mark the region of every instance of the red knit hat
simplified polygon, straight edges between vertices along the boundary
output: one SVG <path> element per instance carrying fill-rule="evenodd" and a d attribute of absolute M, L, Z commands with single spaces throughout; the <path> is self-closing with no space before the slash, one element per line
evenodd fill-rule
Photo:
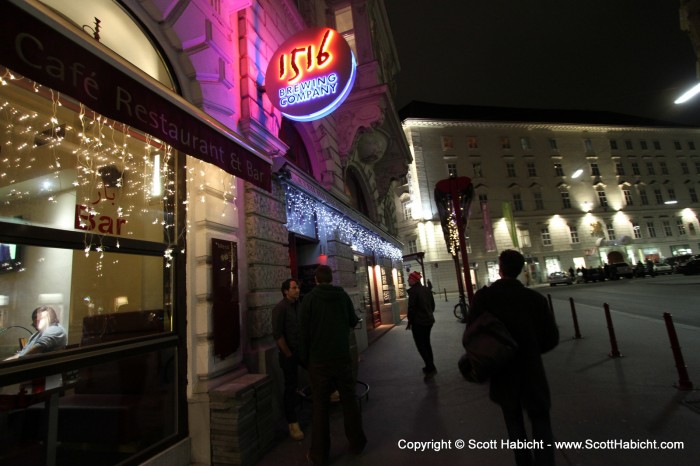
<path fill-rule="evenodd" d="M 420 282 L 421 280 L 421 274 L 417 271 L 413 271 L 415 272 L 410 273 L 408 278 L 417 282 Z"/>

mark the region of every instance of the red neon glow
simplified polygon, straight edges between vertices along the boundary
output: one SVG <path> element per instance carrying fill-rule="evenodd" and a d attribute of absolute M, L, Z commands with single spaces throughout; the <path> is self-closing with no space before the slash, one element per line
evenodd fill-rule
<path fill-rule="evenodd" d="M 309 121 L 323 117 L 338 107 L 350 92 L 355 78 L 355 59 L 349 46 L 343 37 L 335 30 L 328 28 L 314 28 L 304 31 L 285 41 L 271 58 L 266 74 L 265 85 L 270 102 L 288 118 L 299 121 Z"/>

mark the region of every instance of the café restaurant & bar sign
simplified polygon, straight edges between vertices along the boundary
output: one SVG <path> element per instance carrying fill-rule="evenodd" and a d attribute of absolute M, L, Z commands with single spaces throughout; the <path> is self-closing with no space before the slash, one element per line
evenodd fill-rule
<path fill-rule="evenodd" d="M 325 27 L 317 27 L 300 32 L 283 43 L 271 58 L 266 72 L 265 83 L 266 92 L 272 103 L 286 118 L 304 122 L 319 119 L 329 114 L 341 105 L 352 89 L 356 74 L 356 60 L 346 40 L 335 30 Z"/>

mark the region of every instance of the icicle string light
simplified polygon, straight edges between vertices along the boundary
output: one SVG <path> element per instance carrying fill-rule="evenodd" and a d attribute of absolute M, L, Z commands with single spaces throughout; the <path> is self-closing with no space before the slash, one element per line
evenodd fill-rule
<path fill-rule="evenodd" d="M 301 234 L 310 222 L 315 222 L 327 232 L 337 231 L 341 240 L 351 245 L 354 250 L 363 253 L 372 252 L 379 256 L 398 260 L 402 260 L 402 250 L 391 243 L 383 239 L 375 233 L 351 220 L 334 209 L 290 186 L 285 184 L 287 211 L 287 229 Z"/>

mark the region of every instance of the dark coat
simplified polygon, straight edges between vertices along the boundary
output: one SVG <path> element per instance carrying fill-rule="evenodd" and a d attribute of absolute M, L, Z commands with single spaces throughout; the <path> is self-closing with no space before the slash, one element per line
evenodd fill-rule
<path fill-rule="evenodd" d="M 505 409 L 522 406 L 528 410 L 549 410 L 551 403 L 549 389 L 541 354 L 553 349 L 558 343 L 559 335 L 554 316 L 549 307 L 547 299 L 539 293 L 526 287 L 516 279 L 502 278 L 490 286 L 480 289 L 474 296 L 472 309 L 469 314 L 469 323 L 473 322 L 482 312 L 489 311 L 503 322 L 520 347 L 515 358 L 500 371 L 491 377 L 490 390 L 490 398 Z"/>
<path fill-rule="evenodd" d="M 435 309 L 435 302 L 432 292 L 426 287 L 417 282 L 407 290 L 409 298 L 408 302 L 407 319 L 409 324 L 414 325 L 432 326 L 435 321 L 433 314 Z"/>

